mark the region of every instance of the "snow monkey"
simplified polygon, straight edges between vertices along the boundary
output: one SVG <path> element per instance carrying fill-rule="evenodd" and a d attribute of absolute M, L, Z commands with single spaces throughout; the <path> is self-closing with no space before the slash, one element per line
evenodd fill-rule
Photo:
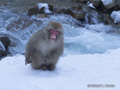
<path fill-rule="evenodd" d="M 48 70 L 52 71 L 55 70 L 56 66 L 57 63 L 59 58 L 63 53 L 64 48 L 64 44 L 63 39 L 64 39 L 63 34 L 63 28 L 61 24 L 56 22 L 49 22 L 48 25 L 34 34 L 32 36 L 28 42 L 26 46 L 25 59 L 25 64 L 27 64 L 31 63 L 31 65 L 33 69 Z"/>

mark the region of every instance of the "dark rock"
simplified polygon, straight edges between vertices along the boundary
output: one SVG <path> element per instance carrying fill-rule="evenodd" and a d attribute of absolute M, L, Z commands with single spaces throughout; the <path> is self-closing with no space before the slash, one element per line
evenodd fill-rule
<path fill-rule="evenodd" d="M 113 24 L 113 22 L 109 14 L 103 14 L 103 22 L 106 24 Z"/>
<path fill-rule="evenodd" d="M 7 51 L 4 51 L 0 50 L 0 59 L 6 56 L 7 56 Z"/>
<path fill-rule="evenodd" d="M 82 10 L 82 6 L 80 5 L 78 5 L 70 8 L 73 10 L 78 11 Z"/>
<path fill-rule="evenodd" d="M 85 12 L 83 10 L 81 5 L 78 5 L 67 9 L 63 8 L 56 8 L 56 13 L 62 14 L 61 13 L 67 14 L 78 20 L 81 20 L 85 18 Z"/>
<path fill-rule="evenodd" d="M 43 14 L 44 12 L 44 7 L 40 9 L 38 7 L 34 7 L 28 10 L 28 15 L 30 16 L 39 14 Z"/>
<path fill-rule="evenodd" d="M 66 9 L 62 8 L 55 8 L 55 11 L 54 12 L 59 14 L 67 12 L 66 11 Z"/>
<path fill-rule="evenodd" d="M 98 8 L 100 5 L 100 1 L 102 0 L 90 0 L 90 4 L 91 2 L 95 8 Z"/>
<path fill-rule="evenodd" d="M 90 0 L 71 0 L 77 2 L 79 2 L 86 3 Z"/>
<path fill-rule="evenodd" d="M 52 5 L 48 5 L 50 11 L 53 11 L 53 6 Z"/>
<path fill-rule="evenodd" d="M 117 6 L 118 5 L 120 9 L 120 0 L 115 0 Z"/>
<path fill-rule="evenodd" d="M 84 19 L 86 14 L 85 13 L 84 11 L 80 11 L 76 13 L 75 12 L 75 17 L 73 18 L 76 18 L 78 20 L 83 20 Z"/>
<path fill-rule="evenodd" d="M 8 45 L 9 47 L 11 42 L 10 39 L 7 37 L 0 37 L 0 40 L 4 46 L 7 51 L 8 49 Z"/>
<path fill-rule="evenodd" d="M 63 13 L 70 15 L 75 18 L 75 14 L 72 10 L 68 9 Z"/>

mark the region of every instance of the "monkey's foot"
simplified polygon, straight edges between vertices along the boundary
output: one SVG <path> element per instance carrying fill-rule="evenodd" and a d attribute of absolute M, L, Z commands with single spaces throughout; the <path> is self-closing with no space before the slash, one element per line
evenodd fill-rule
<path fill-rule="evenodd" d="M 56 67 L 54 66 L 56 65 L 50 64 L 48 67 L 49 72 L 50 71 L 54 71 Z"/>
<path fill-rule="evenodd" d="M 25 61 L 25 65 L 29 64 L 33 61 Z"/>
<path fill-rule="evenodd" d="M 46 71 L 47 69 L 47 65 L 43 64 L 44 65 L 41 65 L 40 69 Z"/>

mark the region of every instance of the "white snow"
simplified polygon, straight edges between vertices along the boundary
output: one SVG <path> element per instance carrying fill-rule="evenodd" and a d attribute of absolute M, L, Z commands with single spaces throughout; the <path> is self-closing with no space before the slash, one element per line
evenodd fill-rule
<path fill-rule="evenodd" d="M 114 23 L 119 23 L 120 21 L 120 10 L 118 11 L 114 11 L 111 13 L 111 17 L 114 21 Z"/>
<path fill-rule="evenodd" d="M 109 90 L 119 90 L 120 88 L 120 49 L 115 49 L 117 50 L 110 50 L 106 52 L 103 54 L 94 54 L 74 55 L 69 55 L 65 57 L 61 57 L 57 65 L 57 67 L 55 71 L 49 71 L 33 70 L 30 65 L 25 66 L 24 57 L 23 55 L 18 55 L 11 57 L 7 57 L 1 60 L 0 63 L 0 90 Z M 101 87 L 89 87 L 87 86 L 91 84 L 94 84 L 101 85 Z M 115 87 L 106 87 L 106 84 L 111 84 Z"/>
<path fill-rule="evenodd" d="M 89 3 L 88 6 L 95 9 L 95 8 L 92 3 Z"/>
<path fill-rule="evenodd" d="M 47 3 L 38 3 L 38 8 L 40 9 L 44 7 L 44 12 L 47 13 L 51 13 L 51 11 L 50 11 Z"/>
<path fill-rule="evenodd" d="M 112 0 L 100 0 L 102 1 L 104 5 L 108 5 L 112 3 L 114 1 Z"/>

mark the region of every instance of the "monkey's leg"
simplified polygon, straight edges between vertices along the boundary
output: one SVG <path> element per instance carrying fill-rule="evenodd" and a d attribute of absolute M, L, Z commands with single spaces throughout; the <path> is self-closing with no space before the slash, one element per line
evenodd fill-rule
<path fill-rule="evenodd" d="M 48 70 L 53 71 L 55 70 L 56 66 L 56 64 L 49 64 L 48 66 Z"/>
<path fill-rule="evenodd" d="M 46 57 L 46 61 L 48 61 L 45 63 L 48 63 L 48 70 L 52 71 L 55 70 L 56 66 L 57 63 L 60 56 L 60 53 L 59 55 L 58 50 L 53 50 L 55 51 L 51 51 Z"/>
<path fill-rule="evenodd" d="M 44 57 L 41 57 L 43 56 L 39 53 L 38 55 L 38 53 L 34 55 L 32 59 L 31 65 L 33 69 L 40 69 L 41 66 L 44 62 L 43 63 Z"/>
<path fill-rule="evenodd" d="M 46 64 L 42 64 L 44 65 L 41 65 L 40 69 L 46 71 L 48 69 Z"/>

